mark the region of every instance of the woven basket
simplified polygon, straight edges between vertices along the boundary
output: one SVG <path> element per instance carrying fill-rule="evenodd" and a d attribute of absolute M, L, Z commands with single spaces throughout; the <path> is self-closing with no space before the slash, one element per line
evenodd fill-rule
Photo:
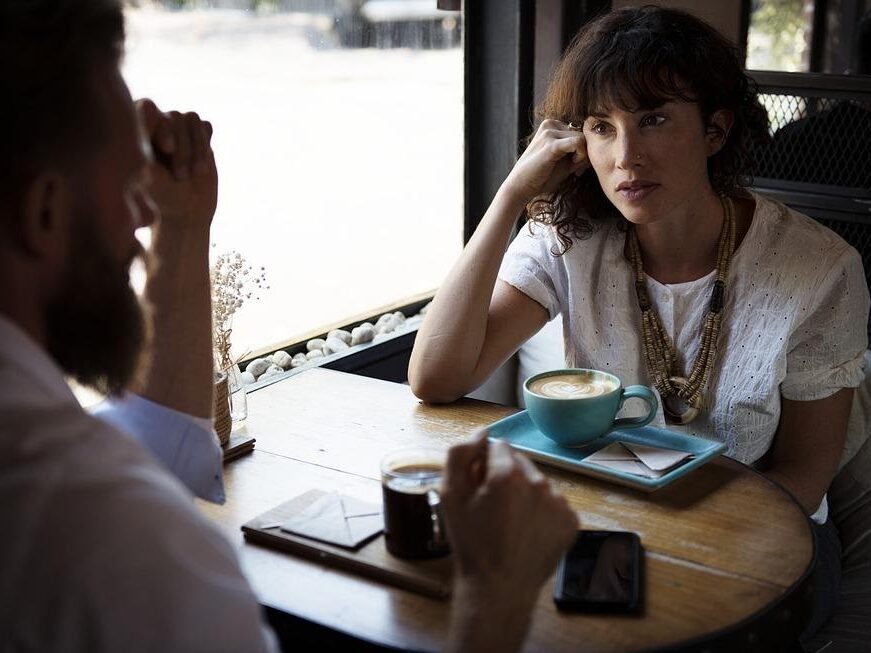
<path fill-rule="evenodd" d="M 215 379 L 214 410 L 214 427 L 220 443 L 223 447 L 229 441 L 232 425 L 227 374 L 223 372 L 215 372 Z"/>

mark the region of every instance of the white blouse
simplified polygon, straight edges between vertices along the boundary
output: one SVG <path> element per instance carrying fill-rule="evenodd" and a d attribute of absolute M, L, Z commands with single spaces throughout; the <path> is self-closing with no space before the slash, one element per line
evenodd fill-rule
<path fill-rule="evenodd" d="M 731 261 L 718 355 L 704 392 L 705 401 L 701 413 L 691 424 L 667 428 L 726 443 L 728 456 L 750 465 L 769 450 L 779 421 L 781 398 L 804 401 L 825 398 L 842 388 L 858 386 L 862 381 L 869 299 L 861 258 L 844 240 L 814 220 L 755 194 L 756 208 L 751 225 Z M 536 225 L 521 230 L 506 253 L 499 277 L 542 305 L 552 317 L 562 313 L 567 366 L 601 369 L 617 375 L 623 383 L 652 385 L 643 356 L 640 335 L 640 311 L 637 304 L 632 267 L 624 256 L 625 231 L 609 220 L 585 240 L 577 240 L 563 257 L 551 253 L 558 244 L 553 228 Z M 680 369 L 688 376 L 700 344 L 700 336 L 714 278 L 714 271 L 696 281 L 666 285 L 647 277 L 650 298 L 677 351 Z M 661 406 L 654 424 L 665 427 Z"/>

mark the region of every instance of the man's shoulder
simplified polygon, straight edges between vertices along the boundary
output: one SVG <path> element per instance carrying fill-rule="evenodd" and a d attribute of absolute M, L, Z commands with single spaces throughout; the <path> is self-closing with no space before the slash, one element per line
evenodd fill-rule
<path fill-rule="evenodd" d="M 143 611 L 151 610 L 159 620 L 161 611 L 147 607 L 148 602 L 178 600 L 183 607 L 194 596 L 203 601 L 204 586 L 215 593 L 232 592 L 244 606 L 253 602 L 230 543 L 198 512 L 189 494 L 136 444 L 104 422 L 70 406 L 48 410 L 21 409 L 3 421 L 4 436 L 11 435 L 10 427 L 21 439 L 18 447 L 4 447 L 11 457 L 0 463 L 0 515 L 6 535 L 0 545 L 0 588 L 0 613 L 15 615 L 17 637 L 40 638 L 52 619 L 68 619 L 77 633 L 106 628 L 109 639 L 137 630 L 135 619 L 146 621 Z"/>

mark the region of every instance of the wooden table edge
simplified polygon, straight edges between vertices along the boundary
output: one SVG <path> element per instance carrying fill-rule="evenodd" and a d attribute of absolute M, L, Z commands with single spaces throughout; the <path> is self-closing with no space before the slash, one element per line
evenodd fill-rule
<path fill-rule="evenodd" d="M 716 650 L 741 650 L 740 646 L 753 646 L 758 643 L 758 639 L 754 638 L 754 626 L 767 623 L 772 614 L 782 609 L 787 610 L 783 625 L 792 622 L 796 625 L 795 634 L 796 640 L 808 621 L 812 589 L 811 581 L 817 560 L 817 548 L 810 517 L 806 516 L 806 528 L 811 544 L 811 555 L 807 565 L 800 577 L 779 596 L 740 621 L 702 636 L 651 649 L 641 649 L 648 653 L 672 653 L 695 650 L 706 644 L 716 644 Z M 804 514 L 804 510 L 793 494 L 752 466 L 721 454 L 722 458 L 729 464 L 744 467 L 752 473 L 762 478 L 777 491 L 784 495 Z M 793 603 L 803 603 L 798 611 L 792 609 Z M 737 648 L 721 648 L 727 643 Z"/>

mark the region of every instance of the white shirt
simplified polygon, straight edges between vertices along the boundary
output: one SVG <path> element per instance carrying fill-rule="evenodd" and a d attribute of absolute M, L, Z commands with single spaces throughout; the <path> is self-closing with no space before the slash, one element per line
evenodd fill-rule
<path fill-rule="evenodd" d="M 261 622 L 260 608 L 241 571 L 234 550 L 217 529 L 199 513 L 186 489 L 137 444 L 108 424 L 83 412 L 53 361 L 26 334 L 7 321 L 0 318 L 0 521 L 3 531 L 0 546 L 0 649 L 18 651 L 268 651 L 277 649 L 271 633 Z"/>
<path fill-rule="evenodd" d="M 704 394 L 706 400 L 701 413 L 691 424 L 667 428 L 726 443 L 728 456 L 752 465 L 770 449 L 780 418 L 781 398 L 805 401 L 826 398 L 842 388 L 858 386 L 862 380 L 869 298 L 861 260 L 857 252 L 832 231 L 776 202 L 754 195 L 756 207 L 751 226 L 731 260 L 717 358 Z M 507 251 L 499 277 L 541 304 L 552 318 L 562 312 L 567 366 L 608 370 L 627 384 L 652 385 L 644 360 L 640 334 L 640 319 L 631 264 L 624 257 L 625 233 L 612 221 L 604 223 L 588 240 L 575 240 L 573 247 L 559 258 L 550 249 L 559 244 L 551 227 L 523 228 Z M 677 284 L 662 284 L 647 277 L 649 296 L 677 351 L 679 367 L 687 376 L 698 350 L 704 315 L 709 304 L 714 271 L 699 280 Z M 825 499 L 813 519 L 824 522 L 827 512 Z M 653 424 L 666 426 L 661 407 Z"/>

